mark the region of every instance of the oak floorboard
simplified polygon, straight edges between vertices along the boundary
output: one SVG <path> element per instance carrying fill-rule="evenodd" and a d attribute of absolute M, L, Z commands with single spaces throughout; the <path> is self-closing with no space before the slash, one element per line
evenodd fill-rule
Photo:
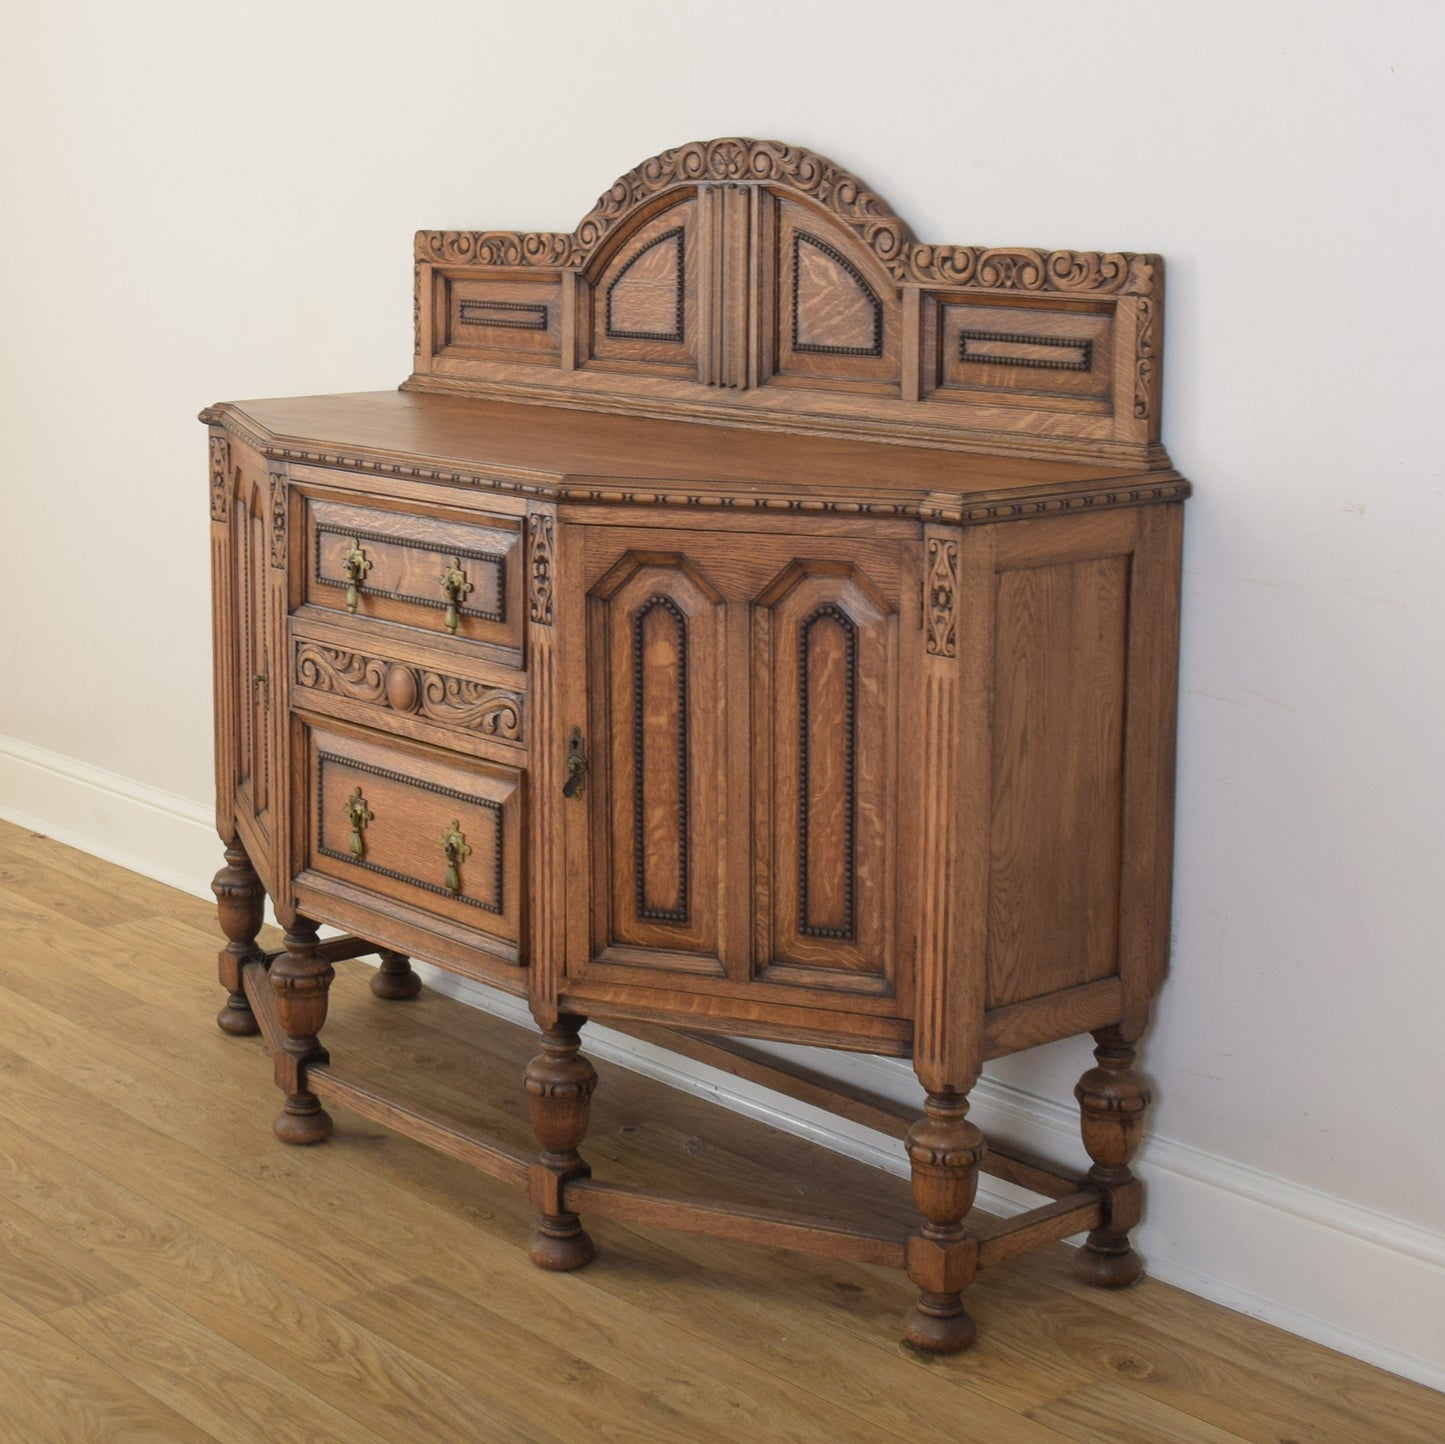
<path fill-rule="evenodd" d="M 283 1251 L 295 1256 L 289 1270 L 319 1298 L 341 1297 L 352 1290 L 351 1280 L 359 1267 L 384 1275 L 390 1267 L 366 1247 L 350 1246 L 321 1220 L 249 1182 L 199 1150 L 179 1144 L 103 1102 L 83 1088 L 46 1074 L 36 1065 L 0 1047 L 0 1081 L 9 1118 L 54 1141 L 53 1145 L 67 1154 L 102 1162 L 107 1177 L 194 1226 L 205 1229 L 238 1252 L 263 1264 Z M 217 1217 L 216 1198 L 227 1197 L 234 1211 Z"/>
<path fill-rule="evenodd" d="M 399 1287 L 359 1295 L 340 1306 L 349 1318 L 396 1342 L 424 1333 L 438 1344 L 438 1365 L 460 1380 L 492 1368 L 508 1375 L 529 1374 L 547 1380 L 547 1388 L 534 1391 L 529 1405 L 531 1418 L 565 1436 L 573 1431 L 622 1444 L 664 1444 L 685 1436 L 702 1444 L 731 1444 L 743 1420 L 746 1403 L 753 1403 L 749 1427 L 770 1430 L 773 1437 L 814 1441 L 839 1437 L 839 1429 L 856 1429 L 860 1422 L 809 1397 L 790 1399 L 778 1390 L 759 1407 L 734 1385 L 730 1392 L 731 1418 L 713 1423 L 664 1403 L 656 1386 L 660 1372 L 656 1351 L 637 1384 L 595 1364 L 569 1341 L 558 1345 L 514 1319 L 496 1315 L 479 1300 L 461 1298 L 430 1279 L 419 1278 Z M 629 1318 L 613 1320 L 607 1351 L 615 1357 L 618 1334 L 636 1320 Z M 651 1342 L 654 1352 L 663 1340 L 655 1337 Z"/>
<path fill-rule="evenodd" d="M 213 1438 L 78 1346 L 10 1298 L 0 1295 L 0 1444 L 157 1444 L 188 1444 Z"/>
<path fill-rule="evenodd" d="M 223 1444 L 251 1444 L 263 1438 L 270 1444 L 381 1444 L 382 1437 L 309 1393 L 291 1388 L 288 1379 L 141 1287 L 130 1292 L 68 1307 L 48 1320 L 62 1335 Z M 277 1410 L 276 1399 L 286 1399 L 285 1410 Z"/>
<path fill-rule="evenodd" d="M 56 932 L 56 917 L 45 906 L 0 885 L 0 917 L 4 918 L 5 946 L 0 952 L 0 982 L 18 996 L 59 1007 L 65 1015 L 80 1020 L 103 1020 L 108 1014 L 133 1004 L 131 995 L 87 974 L 75 965 L 77 957 L 84 958 L 87 947 L 67 938 L 68 946 L 51 941 Z M 82 937 L 93 934 L 94 930 L 86 929 Z"/>
<path fill-rule="evenodd" d="M 1438 1444 L 1445 1436 L 1445 1395 L 1198 1296 L 1148 1280 L 1148 1286 L 1124 1291 L 1091 1290 L 1090 1301 L 1187 1346 L 1206 1337 L 1210 1351 L 1228 1364 L 1246 1367 L 1291 1389 L 1299 1389 L 1331 1401 L 1331 1408 L 1358 1419 L 1363 1430 L 1387 1420 L 1392 1439 L 1413 1444 Z M 1028 1275 L 1046 1286 L 1069 1288 L 1073 1282 L 1067 1250 L 1040 1250 L 1026 1261 Z"/>
<path fill-rule="evenodd" d="M 55 1311 L 136 1287 L 132 1278 L 17 1209 L 6 1199 L 0 1199 L 0 1292 L 38 1317 L 46 1317 Z"/>
<path fill-rule="evenodd" d="M 144 917 L 164 910 L 165 902 L 144 879 L 118 868 L 112 869 L 119 877 L 97 878 L 88 858 L 83 854 L 67 849 L 73 859 L 82 859 L 69 867 L 57 866 L 42 853 L 27 857 L 0 859 L 0 888 L 46 909 L 60 918 L 98 928 L 123 919 Z"/>
<path fill-rule="evenodd" d="M 1113 1383 L 1097 1383 L 1032 1412 L 1032 1417 L 1080 1444 L 1240 1444 L 1240 1436 L 1176 1411 L 1146 1395 L 1142 1395 Z"/>
<path fill-rule="evenodd" d="M 1074 1283 L 1067 1249 L 1040 1250 L 996 1272 L 996 1281 L 1006 1284 L 1013 1307 L 998 1315 L 993 1328 L 1045 1369 L 1065 1361 L 1137 1392 L 1150 1395 L 1246 1438 L 1270 1441 L 1298 1436 L 1315 1444 L 1374 1444 L 1438 1444 L 1445 1436 L 1445 1395 L 1150 1278 L 1128 1290 L 1081 1289 Z"/>
<path fill-rule="evenodd" d="M 984 1272 L 967 1297 L 982 1330 L 976 1348 L 952 1359 L 923 1359 L 897 1343 L 911 1288 L 897 1272 L 606 1221 L 592 1225 L 599 1259 L 579 1274 L 542 1273 L 524 1255 L 532 1212 L 523 1195 L 338 1107 L 336 1135 L 319 1149 L 286 1149 L 269 1132 L 279 1099 L 260 1040 L 223 1037 L 215 1027 L 217 930 L 211 906 L 1 823 L 0 864 L 24 890 L 0 884 L 0 1097 L 0 1350 L 16 1330 L 18 1350 L 0 1359 L 0 1444 L 191 1438 L 427 1441 L 627 1437 L 688 1440 L 884 1440 L 1056 1444 L 1065 1439 L 1434 1444 L 1445 1436 L 1445 1397 L 1152 1280 L 1119 1294 L 1080 1289 L 1059 1246 Z M 604 1062 L 585 1154 L 601 1177 L 657 1189 L 878 1221 L 907 1210 L 906 1183 Z M 373 1000 L 365 963 L 340 963 L 325 1038 L 339 1070 L 390 1081 L 530 1148 L 520 1077 L 535 1035 L 432 993 L 399 1005 Z M 578 1427 L 561 1430 L 563 1401 Z"/>
<path fill-rule="evenodd" d="M 291 1381 L 291 1386 L 322 1399 L 393 1444 L 415 1444 L 418 1439 L 474 1444 L 479 1419 L 486 1421 L 485 1438 L 554 1444 L 556 1436 L 534 1427 L 503 1400 L 458 1384 L 428 1362 L 358 1326 L 293 1282 L 287 1274 L 296 1257 L 278 1251 L 273 1272 L 64 1154 L 12 1123 L 0 1130 L 0 1190 L 50 1226 L 67 1229 L 105 1260 L 133 1275 L 145 1289 Z M 503 1381 L 480 1380 L 485 1389 L 516 1391 Z"/>

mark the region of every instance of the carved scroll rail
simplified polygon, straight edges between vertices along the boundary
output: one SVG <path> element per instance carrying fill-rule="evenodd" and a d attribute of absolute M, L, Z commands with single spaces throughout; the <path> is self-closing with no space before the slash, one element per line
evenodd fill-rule
<path fill-rule="evenodd" d="M 572 233 L 421 231 L 416 236 L 416 260 L 446 265 L 525 266 L 578 270 L 587 264 L 619 221 L 655 196 L 680 187 L 706 182 L 758 183 L 801 194 L 827 210 L 860 238 L 894 280 L 990 290 L 1150 295 L 1155 289 L 1157 258 L 1152 255 L 920 244 L 890 206 L 856 177 L 814 152 L 773 141 L 727 138 L 681 146 L 652 157 L 617 180 Z"/>
<path fill-rule="evenodd" d="M 415 713 L 445 726 L 513 742 L 524 741 L 522 694 L 423 667 L 413 667 L 317 643 L 300 643 L 296 651 L 295 676 L 298 687 L 335 695 L 401 713 Z"/>

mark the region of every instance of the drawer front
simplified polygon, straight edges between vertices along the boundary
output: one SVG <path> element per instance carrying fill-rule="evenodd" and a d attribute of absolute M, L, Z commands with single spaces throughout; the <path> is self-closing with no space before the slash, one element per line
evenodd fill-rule
<path fill-rule="evenodd" d="M 314 728 L 308 740 L 310 815 L 307 844 L 307 867 L 395 905 L 403 914 L 428 914 L 514 945 L 520 938 L 522 827 L 521 772 L 476 760 L 462 765 L 435 758 L 415 748 Z"/>
<path fill-rule="evenodd" d="M 318 498 L 308 499 L 307 556 L 303 600 L 331 612 L 409 625 L 443 638 L 451 636 L 519 652 L 522 641 L 522 576 L 521 529 L 517 520 L 498 517 L 492 523 L 462 522 Z"/>
<path fill-rule="evenodd" d="M 511 761 L 527 741 L 525 678 L 515 671 L 454 655 L 436 654 L 415 645 L 399 648 L 359 641 L 341 625 L 296 623 L 291 640 L 293 704 L 363 726 L 391 731 L 440 746 L 485 755 L 500 752 Z"/>

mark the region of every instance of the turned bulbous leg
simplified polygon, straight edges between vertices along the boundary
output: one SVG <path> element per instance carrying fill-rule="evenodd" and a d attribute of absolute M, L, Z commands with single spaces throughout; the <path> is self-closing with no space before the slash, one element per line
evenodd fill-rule
<path fill-rule="evenodd" d="M 260 1030 L 244 991 L 241 971 L 246 963 L 261 960 L 264 955 L 256 940 L 264 918 L 265 891 L 239 838 L 233 838 L 224 850 L 225 864 L 214 877 L 212 888 L 217 900 L 220 925 L 229 942 L 218 954 L 218 977 L 229 996 L 217 1016 L 217 1023 L 222 1031 L 235 1036 L 251 1036 Z"/>
<path fill-rule="evenodd" d="M 275 1058 L 276 1080 L 286 1099 L 273 1127 L 277 1137 L 288 1143 L 302 1145 L 323 1142 L 332 1132 L 332 1120 L 306 1085 L 306 1067 L 330 1061 L 317 1037 L 326 1019 L 328 990 L 335 973 L 328 959 L 318 953 L 317 927 L 309 920 L 298 916 L 285 936 L 286 952 L 274 961 L 269 974 L 285 1039 Z"/>
<path fill-rule="evenodd" d="M 980 1131 L 966 1119 L 969 1104 L 963 1096 L 929 1093 L 923 1118 L 912 1126 L 904 1143 L 911 1163 L 913 1197 L 925 1220 L 919 1232 L 908 1241 L 907 1272 L 921 1292 L 905 1323 L 905 1340 L 914 1347 L 932 1353 L 953 1353 L 970 1346 L 976 1335 L 976 1325 L 963 1306 L 962 1291 L 974 1279 L 978 1244 L 962 1225 L 976 1194 L 979 1162 L 985 1151 Z"/>
<path fill-rule="evenodd" d="M 412 968 L 409 958 L 402 954 L 388 950 L 379 950 L 381 965 L 370 981 L 370 989 L 376 997 L 391 1001 L 408 1000 L 418 995 L 422 986 L 421 979 Z"/>
<path fill-rule="evenodd" d="M 1123 1039 L 1115 1027 L 1094 1032 L 1096 1066 L 1085 1073 L 1074 1090 L 1081 1108 L 1081 1128 L 1085 1147 L 1093 1163 L 1085 1182 L 1102 1190 L 1106 1206 L 1103 1225 L 1089 1234 L 1086 1243 L 1074 1253 L 1074 1272 L 1081 1281 L 1096 1287 L 1120 1288 L 1134 1283 L 1143 1276 L 1143 1263 L 1130 1245 L 1128 1232 L 1140 1219 L 1143 1190 L 1128 1166 L 1141 1138 L 1143 1117 L 1150 1101 L 1147 1082 L 1132 1066 L 1136 1054 L 1133 1044 Z"/>
<path fill-rule="evenodd" d="M 540 1051 L 524 1072 L 532 1125 L 542 1149 L 531 1175 L 531 1198 L 539 1213 L 538 1225 L 529 1242 L 529 1256 L 535 1265 L 560 1272 L 582 1267 L 592 1260 L 596 1248 L 577 1215 L 566 1207 L 564 1192 L 568 1180 L 590 1176 L 590 1169 L 577 1151 L 587 1131 L 591 1098 L 598 1078 L 590 1061 L 580 1054 L 579 1033 L 585 1019 L 563 1014 L 554 1026 L 543 1030 Z"/>

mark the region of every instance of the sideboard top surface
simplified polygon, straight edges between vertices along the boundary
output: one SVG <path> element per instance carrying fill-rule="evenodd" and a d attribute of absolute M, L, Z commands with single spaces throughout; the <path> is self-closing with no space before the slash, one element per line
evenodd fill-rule
<path fill-rule="evenodd" d="M 555 500 L 766 505 L 773 490 L 795 505 L 934 517 L 974 506 L 1039 509 L 1179 499 L 1189 487 L 1175 472 L 919 448 L 810 434 L 798 435 L 486 399 L 395 391 L 244 401 L 208 408 L 201 419 L 229 430 L 271 458 L 458 485 L 484 485 Z"/>

